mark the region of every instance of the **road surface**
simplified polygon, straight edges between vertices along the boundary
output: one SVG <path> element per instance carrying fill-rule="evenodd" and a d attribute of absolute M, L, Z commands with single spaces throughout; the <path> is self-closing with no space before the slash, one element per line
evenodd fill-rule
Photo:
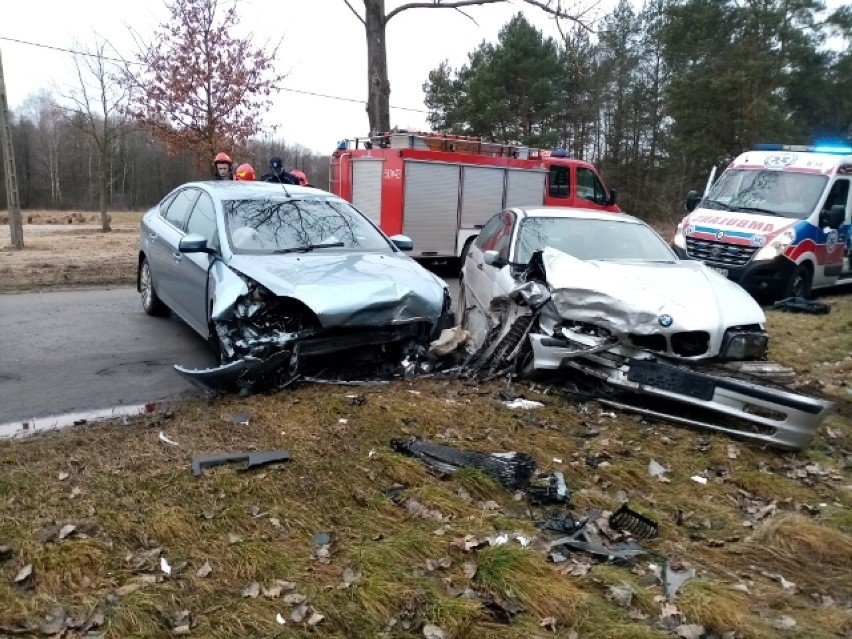
<path fill-rule="evenodd" d="M 17 432 L 23 421 L 46 425 L 48 421 L 37 418 L 74 413 L 74 419 L 92 418 L 114 407 L 123 407 L 117 413 L 142 404 L 201 396 L 199 391 L 171 368 L 176 363 L 195 368 L 211 367 L 215 362 L 206 342 L 175 317 L 157 318 L 147 316 L 142 310 L 138 293 L 131 287 L 0 295 L 0 435 Z M 455 300 L 459 281 L 448 279 Z"/>

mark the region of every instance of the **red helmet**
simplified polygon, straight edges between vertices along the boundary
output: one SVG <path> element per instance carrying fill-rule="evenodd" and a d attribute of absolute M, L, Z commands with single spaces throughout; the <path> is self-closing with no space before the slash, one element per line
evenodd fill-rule
<path fill-rule="evenodd" d="M 303 186 L 307 185 L 308 181 L 305 173 L 299 170 L 294 170 L 290 173 L 294 176 L 299 179 L 299 184 Z"/>
<path fill-rule="evenodd" d="M 234 176 L 234 180 L 245 181 L 255 181 L 255 174 L 254 170 L 251 165 L 246 163 L 239 166 L 236 170 Z"/>
<path fill-rule="evenodd" d="M 227 154 L 223 152 L 219 152 L 215 157 L 213 161 L 214 165 L 222 163 L 225 163 L 229 165 L 233 165 L 231 158 Z"/>

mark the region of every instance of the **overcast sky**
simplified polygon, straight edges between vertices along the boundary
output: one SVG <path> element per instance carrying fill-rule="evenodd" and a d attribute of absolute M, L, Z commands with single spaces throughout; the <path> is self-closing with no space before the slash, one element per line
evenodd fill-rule
<path fill-rule="evenodd" d="M 258 47 L 282 39 L 277 59 L 279 71 L 286 73 L 285 90 L 278 94 L 264 122 L 277 127 L 275 136 L 323 153 L 332 151 L 338 139 L 366 135 L 369 126 L 364 107 L 367 90 L 364 28 L 341 0 L 238 0 L 241 20 L 235 34 L 251 34 Z M 430 71 L 446 58 L 454 69 L 466 62 L 468 54 L 483 40 L 494 41 L 500 28 L 519 10 L 547 35 L 559 36 L 550 19 L 542 12 L 515 0 L 509 3 L 464 9 L 477 24 L 455 10 L 418 9 L 400 13 L 389 22 L 387 37 L 392 108 L 391 123 L 402 128 L 422 130 L 427 129 L 422 87 Z M 133 57 L 134 49 L 130 26 L 145 38 L 168 16 L 163 0 L 25 0 L 3 2 L 0 36 L 71 49 L 76 41 L 93 44 L 97 35 L 107 39 L 125 57 Z M 69 54 L 0 39 L 9 105 L 13 111 L 31 94 L 42 88 L 62 87 L 72 68 Z M 610 11 L 617 0 L 588 0 L 583 5 L 598 16 Z M 350 99 L 356 102 L 306 95 L 302 91 Z M 402 0 L 385 0 L 388 10 L 403 4 Z M 827 5 L 837 7 L 845 0 L 828 0 Z M 642 0 L 631 0 L 636 7 L 642 6 Z M 351 0 L 355 8 L 363 4 L 358 0 Z"/>

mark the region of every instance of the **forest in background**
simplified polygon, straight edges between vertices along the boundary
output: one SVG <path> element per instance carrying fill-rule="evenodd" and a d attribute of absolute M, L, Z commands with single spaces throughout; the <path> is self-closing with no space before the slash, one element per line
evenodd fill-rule
<path fill-rule="evenodd" d="M 422 85 L 432 130 L 480 136 L 491 140 L 547 148 L 566 147 L 573 156 L 595 162 L 608 186 L 617 189 L 622 209 L 647 219 L 669 222 L 681 217 L 683 196 L 691 188 L 702 188 L 712 167 L 723 167 L 730 158 L 758 142 L 804 143 L 852 142 L 852 5 L 827 13 L 818 0 L 648 0 L 638 13 L 624 0 L 595 26 L 595 35 L 578 25 L 563 31 L 561 41 L 545 37 L 519 13 L 490 40 L 475 46 L 460 69 L 440 62 Z M 99 202 L 97 138 L 88 133 L 85 115 L 69 107 L 62 97 L 43 89 L 13 112 L 12 127 L 21 204 L 24 209 L 46 208 L 96 210 Z M 211 175 L 210 168 L 190 153 L 171 150 L 143 124 L 118 110 L 107 116 L 112 134 L 107 137 L 109 163 L 104 173 L 110 210 L 141 210 L 150 206 L 177 184 Z M 328 156 L 265 134 L 232 153 L 236 163 L 250 162 L 260 176 L 272 155 L 283 157 L 286 169 L 302 169 L 316 187 L 328 188 Z M 0 184 L 0 202 L 5 202 L 4 186 Z"/>

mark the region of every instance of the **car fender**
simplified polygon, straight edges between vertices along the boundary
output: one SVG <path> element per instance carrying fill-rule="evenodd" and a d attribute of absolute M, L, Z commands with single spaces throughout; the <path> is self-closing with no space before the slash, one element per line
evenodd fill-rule
<path fill-rule="evenodd" d="M 210 299 L 211 319 L 218 320 L 226 320 L 232 316 L 234 305 L 240 296 L 245 295 L 249 292 L 246 282 L 234 271 L 220 260 L 216 260 L 211 264 L 208 276 L 208 294 Z"/>

